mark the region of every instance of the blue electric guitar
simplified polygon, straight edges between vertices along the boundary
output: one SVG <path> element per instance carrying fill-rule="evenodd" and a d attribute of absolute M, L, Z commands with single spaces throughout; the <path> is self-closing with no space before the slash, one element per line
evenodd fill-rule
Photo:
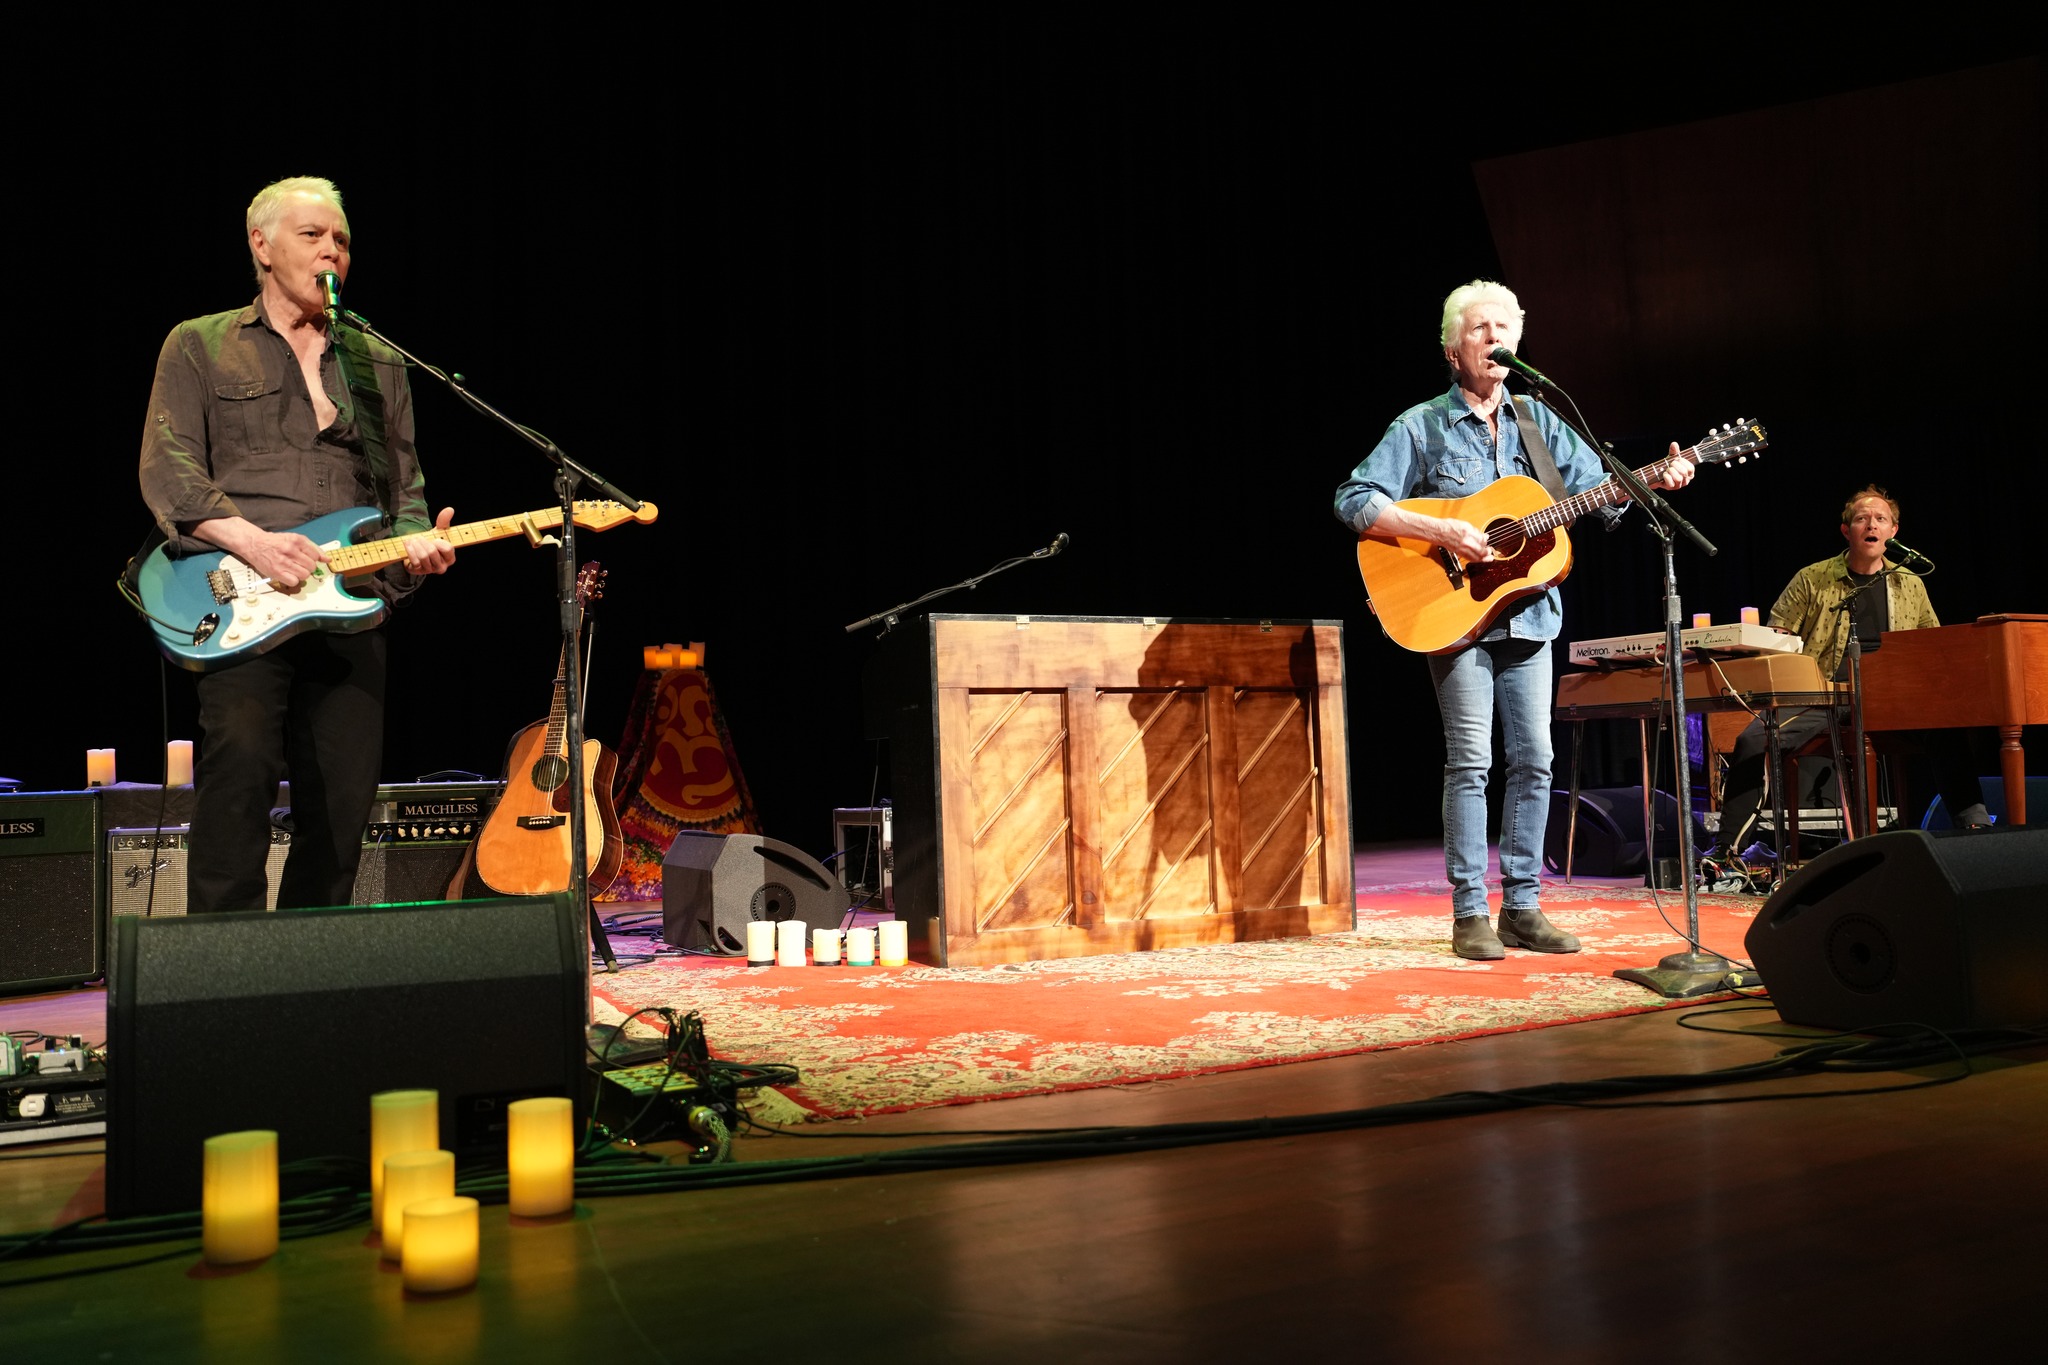
<path fill-rule="evenodd" d="M 367 576 L 407 559 L 403 536 L 358 541 L 354 538 L 379 526 L 383 515 L 374 508 L 358 507 L 334 513 L 293 528 L 321 547 L 328 561 L 295 589 L 283 589 L 232 555 L 217 551 L 172 558 L 161 544 L 146 557 L 137 576 L 137 590 L 160 648 L 171 661 L 193 671 L 212 671 L 263 653 L 306 630 L 361 631 L 380 624 L 389 606 L 376 597 L 356 597 L 344 589 L 345 580 Z M 457 548 L 523 535 L 536 546 L 550 539 L 545 533 L 561 525 L 561 508 L 553 507 L 449 528 L 440 535 Z M 576 501 L 574 523 L 584 530 L 603 531 L 626 522 L 652 523 L 659 514 L 654 503 L 644 501 L 637 512 L 611 501 Z"/>

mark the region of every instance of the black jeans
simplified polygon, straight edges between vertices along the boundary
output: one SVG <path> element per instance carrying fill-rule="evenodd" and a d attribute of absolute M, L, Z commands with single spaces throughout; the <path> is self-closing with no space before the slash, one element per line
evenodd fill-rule
<path fill-rule="evenodd" d="M 315 632 L 299 636 L 268 653 L 198 679 L 201 737 L 195 774 L 195 803 L 189 847 L 187 901 L 189 913 L 264 909 L 273 801 L 279 780 L 290 779 L 294 832 L 277 899 L 281 909 L 350 903 L 365 827 L 381 768 L 387 643 L 381 629 L 353 634 Z"/>

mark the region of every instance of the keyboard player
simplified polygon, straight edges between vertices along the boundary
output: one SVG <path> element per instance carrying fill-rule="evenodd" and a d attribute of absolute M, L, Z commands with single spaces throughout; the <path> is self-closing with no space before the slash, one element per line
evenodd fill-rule
<path fill-rule="evenodd" d="M 1886 559 L 1887 547 L 1899 532 L 1900 504 L 1883 489 L 1870 484 L 1853 495 L 1842 507 L 1840 531 L 1846 545 L 1843 553 L 1800 570 L 1772 607 L 1770 624 L 1800 636 L 1824 677 L 1845 680 L 1850 620 L 1865 653 L 1878 649 L 1885 632 L 1936 627 L 1940 624 L 1921 577 Z M 1751 723 L 1736 740 L 1724 786 L 1719 845 L 1713 857 L 1741 871 L 1750 871 L 1746 857 L 1763 796 L 1766 761 L 1765 727 L 1760 719 Z M 1925 731 L 1927 745 L 1933 752 L 1942 799 L 1958 828 L 1989 824 L 1965 730 Z M 1788 753 L 1826 730 L 1826 711 L 1816 709 L 1789 714 L 1780 725 L 1780 744 Z"/>

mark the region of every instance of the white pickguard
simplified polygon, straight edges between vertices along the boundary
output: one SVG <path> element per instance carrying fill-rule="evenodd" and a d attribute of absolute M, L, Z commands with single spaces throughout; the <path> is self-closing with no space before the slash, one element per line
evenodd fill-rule
<path fill-rule="evenodd" d="M 216 572 L 225 573 L 234 591 L 231 620 L 224 620 L 220 639 L 226 647 L 235 647 L 266 634 L 300 616 L 347 617 L 379 613 L 383 604 L 376 598 L 356 598 L 342 591 L 341 580 L 323 565 L 293 591 L 283 590 L 239 559 L 224 555 Z M 339 541 L 320 546 L 324 553 L 340 549 Z M 230 604 L 223 603 L 224 616 Z"/>

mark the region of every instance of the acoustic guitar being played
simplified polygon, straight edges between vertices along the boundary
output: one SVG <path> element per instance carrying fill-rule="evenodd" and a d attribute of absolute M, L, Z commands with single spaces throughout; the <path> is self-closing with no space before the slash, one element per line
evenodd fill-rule
<path fill-rule="evenodd" d="M 1590 490 L 1554 502 L 1536 479 L 1508 475 L 1461 499 L 1409 499 L 1392 504 L 1419 514 L 1468 522 L 1485 532 L 1494 558 L 1467 563 L 1442 546 L 1410 537 L 1360 536 L 1357 560 L 1371 605 L 1387 635 L 1403 648 L 1422 653 L 1448 653 L 1476 641 L 1506 608 L 1563 580 L 1570 573 L 1573 551 L 1563 528 L 1584 513 L 1628 499 L 1622 484 L 1611 478 Z M 1635 471 L 1638 478 L 1653 482 L 1670 462 L 1681 458 L 1702 465 L 1742 459 L 1766 446 L 1766 432 L 1759 423 L 1730 423 L 1691 448 Z"/>
<path fill-rule="evenodd" d="M 475 872 L 487 887 L 501 895 L 544 895 L 570 888 L 572 859 L 569 819 L 571 800 L 565 646 L 555 682 L 549 718 L 521 729 L 508 748 L 502 796 L 479 835 L 475 851 Z M 582 744 L 589 891 L 593 896 L 613 882 L 622 865 L 624 849 L 620 825 L 610 794 L 617 767 L 617 756 L 595 739 Z M 594 561 L 579 570 L 575 600 L 581 612 L 602 595 L 603 569 Z"/>

